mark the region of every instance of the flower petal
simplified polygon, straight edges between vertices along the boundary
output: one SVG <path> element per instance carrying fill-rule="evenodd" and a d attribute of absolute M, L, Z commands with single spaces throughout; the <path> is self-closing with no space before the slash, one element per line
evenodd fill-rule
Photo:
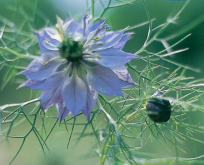
<path fill-rule="evenodd" d="M 120 41 L 112 48 L 114 48 L 122 50 L 123 49 L 125 44 L 126 44 L 127 40 L 129 40 L 130 36 L 134 33 L 127 33 L 125 34 L 124 34 Z"/>
<path fill-rule="evenodd" d="M 65 33 L 67 29 L 73 21 L 73 20 L 69 15 L 68 18 L 64 21 L 63 28 L 65 29 Z"/>
<path fill-rule="evenodd" d="M 71 77 L 65 81 L 62 90 L 62 95 L 63 99 L 65 102 L 66 107 L 71 111 L 74 116 L 76 116 L 84 107 L 86 103 L 87 99 L 87 88 L 84 82 L 78 76 L 72 75 L 72 77 Z"/>
<path fill-rule="evenodd" d="M 44 88 L 41 95 L 41 105 L 42 109 L 47 109 L 51 106 L 55 104 L 60 102 L 62 100 L 61 91 L 62 85 L 64 80 L 62 74 L 63 76 L 63 72 L 58 72 L 53 74 L 45 80 Z"/>
<path fill-rule="evenodd" d="M 90 51 L 99 51 L 104 50 L 110 48 L 114 46 L 119 42 L 122 37 L 125 30 L 121 30 L 123 31 L 113 32 L 114 31 L 106 32 L 104 33 L 102 38 L 98 40 L 92 40 L 90 43 L 91 47 L 90 45 L 88 49 Z"/>
<path fill-rule="evenodd" d="M 56 34 L 56 30 L 52 28 L 46 28 L 42 31 L 40 31 L 36 32 L 37 37 L 39 46 L 40 48 L 40 50 L 42 54 L 45 53 L 50 52 L 50 50 L 56 50 L 56 51 L 58 50 L 57 45 L 58 47 L 61 41 L 60 36 Z"/>
<path fill-rule="evenodd" d="M 125 66 L 121 66 L 116 68 L 111 68 L 114 73 L 119 77 L 120 81 L 121 88 L 125 88 L 137 85 L 132 78 Z"/>
<path fill-rule="evenodd" d="M 67 35 L 73 37 L 75 41 L 77 41 L 83 38 L 85 35 L 87 27 L 87 20 L 88 22 L 87 18 L 88 16 L 87 14 L 83 16 L 82 19 L 81 23 L 80 24 L 77 22 L 72 21 L 71 17 L 70 19 L 69 17 L 68 21 L 65 21 L 69 23 L 69 25 L 67 25 L 66 31 L 65 31 Z"/>
<path fill-rule="evenodd" d="M 90 119 L 90 114 L 94 106 L 95 105 L 98 98 L 98 92 L 93 89 L 88 83 L 86 78 L 82 79 L 86 81 L 85 82 L 87 86 L 87 100 L 86 104 L 82 110 L 83 113 L 86 117 L 89 122 Z"/>
<path fill-rule="evenodd" d="M 28 80 L 24 82 L 24 83 L 19 86 L 19 88 L 24 87 L 28 87 L 34 89 L 40 89 L 38 90 L 43 89 L 45 81 L 46 80 L 41 81 L 37 81 L 28 79 Z"/>
<path fill-rule="evenodd" d="M 87 23 L 88 19 L 87 21 L 88 14 L 84 15 L 83 14 L 82 20 L 80 24 L 77 28 L 75 32 L 73 38 L 74 36 L 75 41 L 78 41 L 84 39 L 82 38 L 86 35 L 87 29 L 86 31 L 87 27 L 87 25 L 88 21 Z"/>
<path fill-rule="evenodd" d="M 61 102 L 57 104 L 56 103 L 56 107 L 58 112 L 58 118 L 60 121 L 60 122 L 65 119 L 65 117 L 69 115 L 70 114 L 72 113 L 66 108 L 64 101 L 63 103 L 63 101 Z"/>
<path fill-rule="evenodd" d="M 116 67 L 121 66 L 127 63 L 132 59 L 137 57 L 136 55 L 122 51 L 118 49 L 110 48 L 112 49 L 102 50 L 104 51 L 95 52 L 95 54 L 100 56 L 100 58 L 95 58 L 95 61 L 101 65 L 107 67 Z"/>
<path fill-rule="evenodd" d="M 89 33 L 96 30 L 97 29 L 107 20 L 105 19 L 100 19 L 100 20 L 93 24 L 88 26 L 88 31 Z"/>
<path fill-rule="evenodd" d="M 117 76 L 111 69 L 105 67 L 99 66 L 95 66 L 97 67 L 90 68 L 88 69 L 87 74 L 88 83 L 90 84 L 92 88 L 96 90 L 96 91 L 106 95 L 112 96 L 115 95 L 119 95 L 123 96 L 122 90 L 121 90 L 119 78 Z"/>
<path fill-rule="evenodd" d="M 48 53 L 40 56 L 31 62 L 28 66 L 26 70 L 21 72 L 21 74 L 25 75 L 28 78 L 33 80 L 40 81 L 45 79 L 55 71 L 58 67 L 64 60 L 60 59 L 55 59 L 56 56 L 52 54 Z"/>
<path fill-rule="evenodd" d="M 77 22 L 72 21 L 68 26 L 65 31 L 65 32 L 68 36 L 72 35 L 71 36 L 73 35 L 80 24 Z"/>

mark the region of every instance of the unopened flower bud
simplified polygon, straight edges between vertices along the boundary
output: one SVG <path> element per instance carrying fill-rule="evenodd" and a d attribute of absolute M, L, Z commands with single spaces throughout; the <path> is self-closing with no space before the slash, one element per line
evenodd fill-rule
<path fill-rule="evenodd" d="M 153 98 L 149 100 L 146 106 L 146 110 L 147 114 L 150 118 L 152 121 L 157 122 L 166 122 L 170 119 L 171 111 L 171 105 L 169 101 L 164 99 L 158 98 Z"/>

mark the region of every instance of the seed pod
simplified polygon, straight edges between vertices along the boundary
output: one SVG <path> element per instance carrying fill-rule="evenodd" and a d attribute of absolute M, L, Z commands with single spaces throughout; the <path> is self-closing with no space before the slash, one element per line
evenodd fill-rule
<path fill-rule="evenodd" d="M 146 106 L 146 110 L 147 114 L 150 118 L 152 121 L 157 122 L 166 122 L 170 119 L 171 113 L 171 105 L 169 101 L 164 99 L 158 98 L 153 98 L 149 100 Z"/>

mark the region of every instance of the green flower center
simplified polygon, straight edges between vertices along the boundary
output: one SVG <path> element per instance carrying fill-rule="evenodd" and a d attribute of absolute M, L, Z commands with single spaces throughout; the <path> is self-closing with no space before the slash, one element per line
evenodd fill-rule
<path fill-rule="evenodd" d="M 61 57 L 66 59 L 71 62 L 80 62 L 78 61 L 82 60 L 82 59 L 83 53 L 82 55 L 83 49 L 83 43 L 80 41 L 75 41 L 71 39 L 68 39 L 64 41 L 59 45 L 59 49 Z"/>

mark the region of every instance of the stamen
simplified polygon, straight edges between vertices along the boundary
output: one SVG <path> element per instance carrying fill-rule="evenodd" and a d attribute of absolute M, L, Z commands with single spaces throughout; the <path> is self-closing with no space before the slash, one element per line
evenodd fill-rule
<path fill-rule="evenodd" d="M 109 30 L 110 28 L 110 26 L 106 24 L 107 25 L 100 25 L 100 27 L 96 30 L 94 31 L 96 32 L 90 32 L 94 34 L 91 34 L 90 39 L 88 36 L 86 43 L 85 42 L 84 47 L 86 47 L 90 45 L 90 41 L 93 40 L 95 40 L 95 38 L 100 38 L 95 36 L 100 32 L 100 31 L 104 29 Z"/>
<path fill-rule="evenodd" d="M 57 46 L 52 44 L 46 40 L 45 40 L 42 42 L 46 45 L 49 45 L 53 47 L 57 47 Z"/>
<path fill-rule="evenodd" d="M 48 61 L 44 63 L 44 65 L 48 65 L 49 63 L 50 62 L 58 58 L 60 58 L 60 56 L 55 56 L 57 57 L 54 57 Z"/>
<path fill-rule="evenodd" d="M 97 37 L 93 38 L 93 40 L 100 40 L 102 38 L 100 37 Z"/>
<path fill-rule="evenodd" d="M 42 42 L 47 45 L 49 44 L 49 42 L 45 40 Z"/>
<path fill-rule="evenodd" d="M 82 57 L 87 58 L 95 58 L 102 59 L 102 57 L 100 55 L 96 54 L 92 54 L 90 55 L 85 55 Z"/>
<path fill-rule="evenodd" d="M 97 57 L 95 58 L 101 59 L 103 58 L 99 55 L 94 55 Z"/>
<path fill-rule="evenodd" d="M 104 25 L 103 26 L 101 30 L 103 29 L 110 30 L 110 26 L 106 24 Z"/>
<path fill-rule="evenodd" d="M 103 45 L 103 42 L 97 42 L 96 45 Z"/>

